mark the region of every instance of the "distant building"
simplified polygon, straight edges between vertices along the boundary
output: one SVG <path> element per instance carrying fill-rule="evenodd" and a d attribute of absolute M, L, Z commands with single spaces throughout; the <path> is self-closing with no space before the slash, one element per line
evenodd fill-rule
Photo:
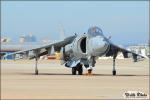
<path fill-rule="evenodd" d="M 25 35 L 21 36 L 19 40 L 21 42 L 19 43 L 30 42 L 36 42 L 37 41 L 35 36 L 31 34 L 27 35 Z"/>
<path fill-rule="evenodd" d="M 7 37 L 2 37 L 1 39 L 1 43 L 6 43 L 10 42 L 11 39 Z"/>
<path fill-rule="evenodd" d="M 20 43 L 24 43 L 25 41 L 25 36 L 21 36 L 19 40 Z"/>
<path fill-rule="evenodd" d="M 144 45 L 140 45 L 130 46 L 129 45 L 128 50 L 130 50 L 138 54 L 140 54 L 146 57 L 150 57 L 150 53 L 149 49 L 150 47 L 147 45 L 142 44 Z"/>
<path fill-rule="evenodd" d="M 43 39 L 42 42 L 45 43 L 49 43 L 52 42 L 48 39 Z"/>

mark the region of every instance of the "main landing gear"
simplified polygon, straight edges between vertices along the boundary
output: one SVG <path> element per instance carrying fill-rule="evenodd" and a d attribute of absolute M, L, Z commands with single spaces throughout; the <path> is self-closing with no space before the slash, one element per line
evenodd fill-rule
<path fill-rule="evenodd" d="M 77 64 L 77 66 L 72 68 L 72 75 L 76 75 L 78 71 L 78 75 L 82 75 L 83 73 L 83 69 L 82 64 Z"/>

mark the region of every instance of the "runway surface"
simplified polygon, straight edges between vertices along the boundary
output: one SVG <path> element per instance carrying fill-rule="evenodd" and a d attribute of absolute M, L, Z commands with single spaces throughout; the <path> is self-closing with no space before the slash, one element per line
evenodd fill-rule
<path fill-rule="evenodd" d="M 40 60 L 39 63 L 39 75 L 34 75 L 34 61 L 32 60 L 8 61 L 1 61 L 1 98 L 4 99 L 123 99 L 123 94 L 127 91 L 140 91 L 149 94 L 149 61 L 147 60 L 141 61 L 136 63 L 132 62 L 132 59 L 116 60 L 116 64 L 117 74 L 116 76 L 112 76 L 112 60 L 110 59 L 108 60 L 98 60 L 94 69 L 93 74 L 95 74 L 91 76 L 81 75 L 83 76 L 77 75 L 71 75 L 71 69 L 65 67 L 61 65 L 60 65 L 59 61 L 55 60 Z M 86 69 L 84 69 L 84 73 L 86 73 Z"/>

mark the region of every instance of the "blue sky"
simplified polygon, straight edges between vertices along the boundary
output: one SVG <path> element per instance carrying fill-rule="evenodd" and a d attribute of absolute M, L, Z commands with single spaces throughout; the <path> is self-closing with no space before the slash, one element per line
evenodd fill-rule
<path fill-rule="evenodd" d="M 64 26 L 65 32 L 65 36 L 69 36 L 75 33 L 81 34 L 87 31 L 90 26 L 97 26 L 101 28 L 106 36 L 112 36 L 111 40 L 115 43 L 120 44 L 128 44 L 143 43 L 147 43 L 149 38 L 149 1 L 2 1 L 1 6 L 1 32 L 2 36 L 7 36 L 11 37 L 14 41 L 18 41 L 19 36 L 31 33 L 35 35 L 39 39 L 47 38 L 52 40 L 56 40 L 60 39 L 60 25 Z"/>

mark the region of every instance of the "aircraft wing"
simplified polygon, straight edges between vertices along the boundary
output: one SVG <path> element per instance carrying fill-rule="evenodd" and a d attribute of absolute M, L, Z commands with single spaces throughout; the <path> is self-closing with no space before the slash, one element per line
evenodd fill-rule
<path fill-rule="evenodd" d="M 138 54 L 132 51 L 126 49 L 122 47 L 116 45 L 112 43 L 110 45 L 110 49 L 109 50 L 106 54 L 106 56 L 112 56 L 115 55 L 116 57 L 118 52 L 122 52 L 123 56 L 125 57 L 123 58 L 128 58 L 132 56 L 134 60 L 134 62 L 138 62 L 137 61 L 142 58 L 147 58 L 147 57 L 140 54 Z"/>
<path fill-rule="evenodd" d="M 14 59 L 18 58 L 16 59 L 22 59 L 26 58 L 33 59 L 33 58 L 42 56 L 47 54 L 50 55 L 54 54 L 56 51 L 60 51 L 61 49 L 61 47 L 63 47 L 68 44 L 72 42 L 76 36 L 71 36 L 69 37 L 64 39 L 64 40 L 53 43 L 48 44 L 38 47 L 28 49 L 16 52 L 6 55 L 4 56 L 12 55 Z M 32 54 L 31 55 L 28 53 L 32 52 Z"/>

